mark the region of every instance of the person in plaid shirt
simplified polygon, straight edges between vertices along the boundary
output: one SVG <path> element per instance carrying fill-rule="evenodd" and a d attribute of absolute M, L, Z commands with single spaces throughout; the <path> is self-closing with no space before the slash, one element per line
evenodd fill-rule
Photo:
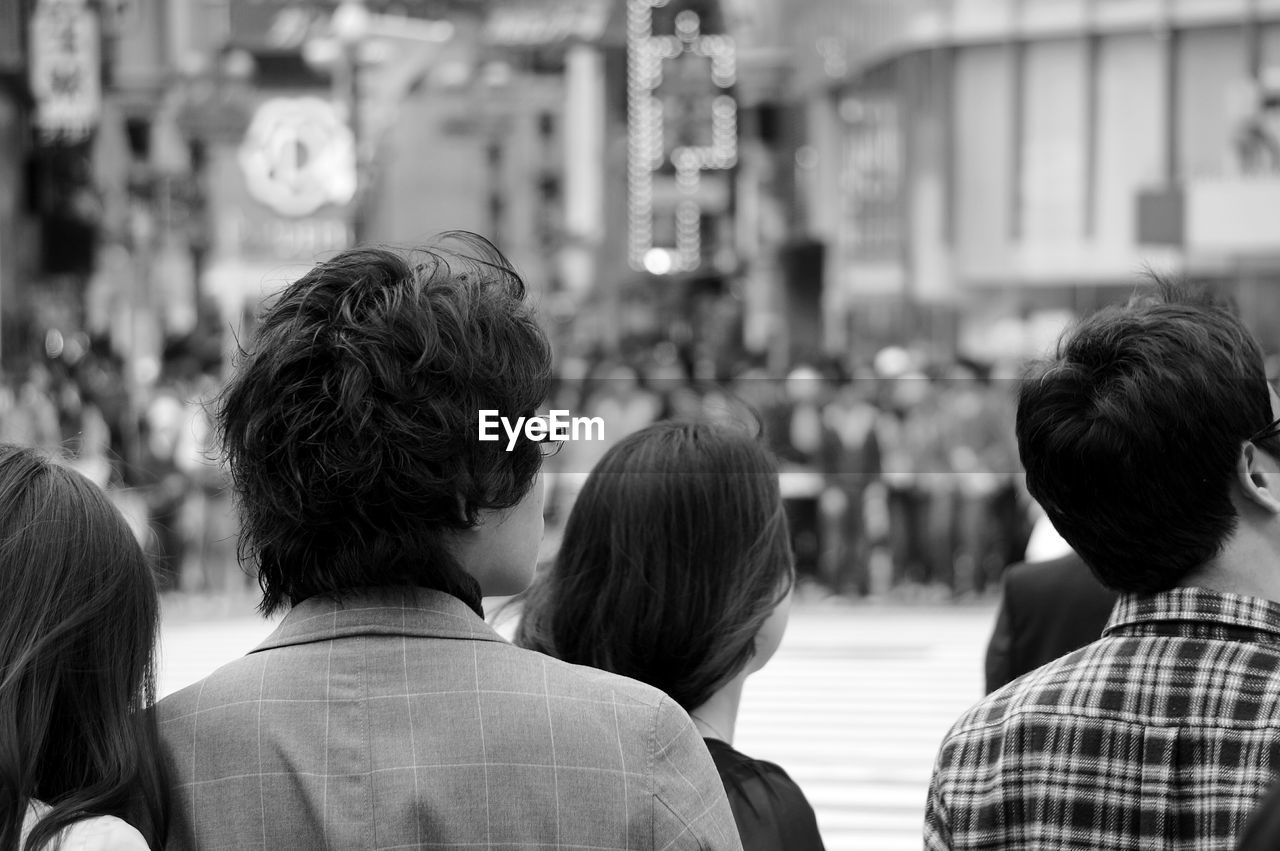
<path fill-rule="evenodd" d="M 1280 763 L 1280 496 L 1280 399 L 1267 383 L 1261 349 L 1236 317 L 1206 297 L 1157 280 L 1157 292 L 1089 316 L 1061 340 L 1054 356 L 1032 367 L 1020 385 L 1016 428 L 1028 487 L 1059 531 L 1106 585 L 1122 592 L 1101 639 L 1017 679 L 978 703 L 961 717 L 942 742 L 928 794 L 924 833 L 926 849 L 1230 849 Z"/>

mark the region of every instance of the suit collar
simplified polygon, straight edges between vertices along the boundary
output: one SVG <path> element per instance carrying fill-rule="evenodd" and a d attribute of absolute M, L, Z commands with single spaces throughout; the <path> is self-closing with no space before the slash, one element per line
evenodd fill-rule
<path fill-rule="evenodd" d="M 268 638 L 252 652 L 294 645 L 365 635 L 405 636 L 507 642 L 464 602 L 444 592 L 416 587 L 354 589 L 344 594 L 340 600 L 327 597 L 312 597 L 294 606 Z"/>

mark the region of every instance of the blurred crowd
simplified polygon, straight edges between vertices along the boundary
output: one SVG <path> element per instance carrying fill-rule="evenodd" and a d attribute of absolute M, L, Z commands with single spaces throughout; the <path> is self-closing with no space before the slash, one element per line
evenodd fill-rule
<path fill-rule="evenodd" d="M 781 481 L 800 577 L 840 595 L 935 599 L 971 596 L 994 590 L 1003 567 L 1023 558 L 1037 508 L 1023 491 L 1013 429 L 1012 375 L 1005 367 L 959 361 L 932 361 L 902 349 L 886 349 L 871 363 L 850 370 L 833 363 L 801 363 L 781 372 L 745 363 L 725 375 L 683 361 L 660 345 L 637 362 L 603 358 L 565 364 L 549 407 L 603 420 L 604 441 L 568 441 L 546 463 L 548 537 L 543 557 L 553 554 L 561 527 L 586 475 L 613 443 L 657 420 L 676 417 L 734 423 L 762 431 L 782 470 Z M 208 403 L 220 387 L 216 374 L 177 362 L 141 393 L 133 392 L 116 359 L 87 350 L 80 355 L 37 362 L 0 382 L 0 440 L 52 451 L 109 491 L 154 559 L 163 589 L 222 593 L 248 582 L 235 559 L 237 528 L 224 474 L 212 445 Z"/>
<path fill-rule="evenodd" d="M 779 378 L 762 365 L 744 364 L 726 377 L 685 365 L 661 348 L 639 365 L 602 359 L 567 370 L 552 407 L 604 420 L 605 441 L 569 441 L 548 461 L 550 546 L 587 472 L 613 443 L 656 420 L 669 417 L 695 417 L 760 429 L 779 460 L 799 576 L 842 595 L 861 596 L 892 594 L 906 598 L 966 597 L 996 590 L 1002 568 L 1023 558 L 1038 510 L 1022 486 L 1014 430 L 1013 370 L 1010 366 L 930 360 L 902 349 L 883 350 L 872 363 L 851 370 L 834 363 L 795 364 Z"/>
<path fill-rule="evenodd" d="M 216 376 L 178 360 L 143 392 L 129 392 L 129 381 L 116 357 L 86 348 L 33 363 L 4 377 L 0 384 L 0 442 L 36 447 L 57 456 L 107 490 L 152 558 L 162 590 L 223 591 L 248 582 L 235 560 L 237 528 L 225 477 L 211 443 L 211 425 L 206 404 L 220 387 Z"/>

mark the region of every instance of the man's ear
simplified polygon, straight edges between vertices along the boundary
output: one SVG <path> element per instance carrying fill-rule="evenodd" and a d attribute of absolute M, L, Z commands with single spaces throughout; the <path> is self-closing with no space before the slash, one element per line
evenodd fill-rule
<path fill-rule="evenodd" d="M 469 531 L 479 527 L 468 525 L 467 501 L 462 494 L 457 494 L 455 498 L 457 506 L 457 511 L 456 518 L 462 524 L 462 531 Z"/>
<path fill-rule="evenodd" d="M 1236 483 L 1245 499 L 1274 515 L 1280 515 L 1280 474 L 1273 469 L 1264 469 L 1264 464 L 1269 467 L 1275 466 L 1267 461 L 1269 456 L 1259 450 L 1252 442 L 1245 441 L 1237 459 Z"/>

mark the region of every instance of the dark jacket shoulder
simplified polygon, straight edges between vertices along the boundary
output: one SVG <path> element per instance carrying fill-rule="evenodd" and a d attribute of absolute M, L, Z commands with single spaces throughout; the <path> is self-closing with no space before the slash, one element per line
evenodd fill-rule
<path fill-rule="evenodd" d="M 1010 566 L 1003 577 L 1003 591 L 995 628 L 988 647 L 986 663 L 988 693 L 1050 661 L 1095 641 L 1100 637 L 1119 594 L 1103 586 L 1080 556 L 1071 553 L 1059 558 L 1041 562 L 1025 562 Z"/>

